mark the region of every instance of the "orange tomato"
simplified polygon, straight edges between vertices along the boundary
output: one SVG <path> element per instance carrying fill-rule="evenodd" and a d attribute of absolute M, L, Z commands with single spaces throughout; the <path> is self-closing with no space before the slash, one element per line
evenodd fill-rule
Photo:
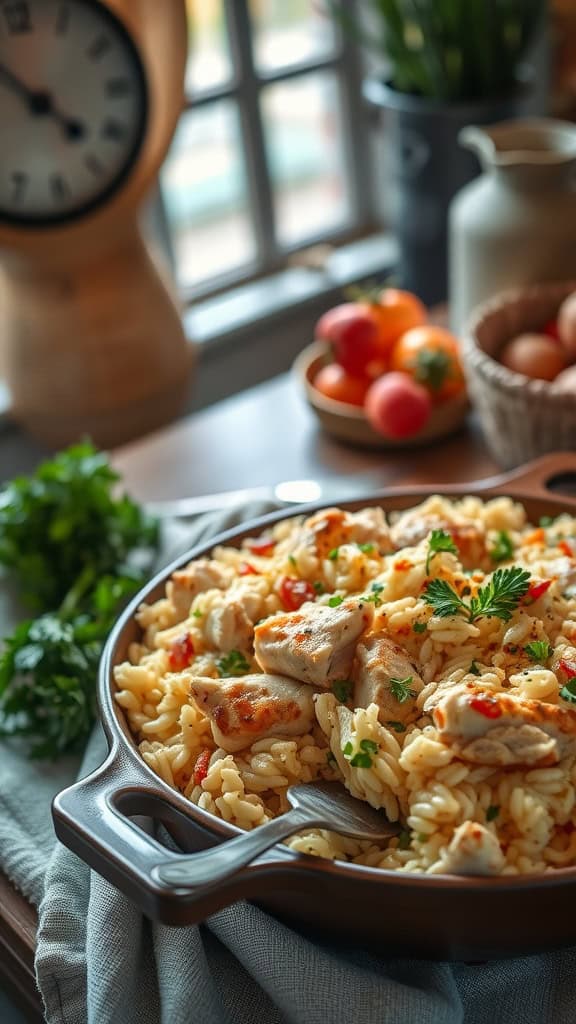
<path fill-rule="evenodd" d="M 334 400 L 357 406 L 362 406 L 367 390 L 371 383 L 370 379 L 366 377 L 355 376 L 347 372 L 339 363 L 333 362 L 322 367 L 316 375 L 313 382 L 315 388 L 326 396 Z"/>
<path fill-rule="evenodd" d="M 429 325 L 414 327 L 402 335 L 391 352 L 390 369 L 408 373 L 419 383 L 426 387 L 435 401 L 441 402 L 462 392 L 466 386 L 460 361 L 458 340 L 445 328 Z"/>
<path fill-rule="evenodd" d="M 417 296 L 407 291 L 393 288 L 384 288 L 378 296 L 378 301 L 369 305 L 378 326 L 378 334 L 377 345 L 380 353 L 389 354 L 392 348 L 402 334 L 411 329 L 426 323 L 427 312 L 425 307 Z"/>

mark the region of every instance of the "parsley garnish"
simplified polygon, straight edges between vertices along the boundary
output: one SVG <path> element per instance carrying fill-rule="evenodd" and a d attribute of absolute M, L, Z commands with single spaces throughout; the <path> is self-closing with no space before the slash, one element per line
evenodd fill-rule
<path fill-rule="evenodd" d="M 216 662 L 217 669 L 220 677 L 235 677 L 244 675 L 250 671 L 250 666 L 244 655 L 239 650 L 232 650 L 220 658 Z"/>
<path fill-rule="evenodd" d="M 358 543 L 358 547 L 361 552 L 368 554 L 374 551 L 374 543 Z"/>
<path fill-rule="evenodd" d="M 339 548 L 337 547 L 332 549 L 331 549 L 328 554 L 328 558 L 333 561 L 338 559 L 339 553 Z"/>
<path fill-rule="evenodd" d="M 514 551 L 512 541 L 508 532 L 504 530 L 500 530 L 497 535 L 494 547 L 491 549 L 490 554 L 492 561 L 497 562 L 505 561 L 512 558 Z"/>
<path fill-rule="evenodd" d="M 376 754 L 378 750 L 378 744 L 372 740 L 366 739 L 360 740 L 359 750 L 354 753 L 354 748 L 352 742 L 348 741 L 342 751 L 344 756 L 349 762 L 352 767 L 370 768 L 372 765 L 372 755 Z"/>
<path fill-rule="evenodd" d="M 435 554 L 442 552 L 449 552 L 453 554 L 458 554 L 458 550 L 450 534 L 441 529 L 433 529 L 428 544 L 428 553 L 425 566 L 426 575 L 428 575 L 430 563 Z"/>
<path fill-rule="evenodd" d="M 328 599 L 328 606 L 332 608 L 337 607 L 344 601 L 343 597 L 339 595 L 334 595 Z"/>
<path fill-rule="evenodd" d="M 543 665 L 550 657 L 553 653 L 553 649 L 548 641 L 534 641 L 524 646 L 524 651 L 533 662 Z"/>
<path fill-rule="evenodd" d="M 496 819 L 500 812 L 500 805 L 490 805 L 486 811 L 486 821 L 490 822 Z"/>
<path fill-rule="evenodd" d="M 555 522 L 555 517 L 550 516 L 546 515 L 539 518 L 539 526 L 545 528 L 550 526 Z"/>
<path fill-rule="evenodd" d="M 496 570 L 487 584 L 479 589 L 477 595 L 472 598 L 469 605 L 465 603 L 447 581 L 439 579 L 431 580 L 423 594 L 424 601 L 433 607 L 435 613 L 438 617 L 465 616 L 470 623 L 481 617 L 497 617 L 507 622 L 522 598 L 528 591 L 530 580 L 530 573 L 517 567 Z"/>
<path fill-rule="evenodd" d="M 348 702 L 351 696 L 354 684 L 351 680 L 345 679 L 337 679 L 332 684 L 332 691 L 337 700 L 341 703 L 344 704 Z"/>
<path fill-rule="evenodd" d="M 392 720 L 385 723 L 388 728 L 393 729 L 397 733 L 402 733 L 406 731 L 406 727 L 405 724 L 399 721 Z"/>
<path fill-rule="evenodd" d="M 417 695 L 416 691 L 410 688 L 410 685 L 413 681 L 413 676 L 411 675 L 403 679 L 391 678 L 390 681 L 390 691 L 393 697 L 400 703 L 404 703 L 410 698 L 416 697 Z"/>
<path fill-rule="evenodd" d="M 325 589 L 324 584 L 320 581 L 314 581 L 313 586 L 314 590 L 319 594 L 323 593 Z"/>
<path fill-rule="evenodd" d="M 384 589 L 384 585 L 377 582 L 373 582 L 370 589 L 370 593 L 362 596 L 360 600 L 366 603 L 373 603 L 376 608 L 383 604 L 380 595 Z"/>
<path fill-rule="evenodd" d="M 294 567 L 297 565 L 296 558 L 291 554 L 289 555 L 288 556 L 288 560 L 290 564 Z"/>
<path fill-rule="evenodd" d="M 403 830 L 398 837 L 398 849 L 402 850 L 406 850 L 410 848 L 411 842 L 411 832 L 407 830 Z"/>
<path fill-rule="evenodd" d="M 468 673 L 472 674 L 475 676 L 481 676 L 481 671 L 476 661 L 474 659 L 469 666 Z"/>
<path fill-rule="evenodd" d="M 559 692 L 561 698 L 571 703 L 576 703 L 576 677 L 573 677 L 563 686 Z"/>
<path fill-rule="evenodd" d="M 414 632 L 418 634 L 421 634 L 425 632 L 427 628 L 427 622 L 415 622 L 412 627 Z"/>
<path fill-rule="evenodd" d="M 196 618 L 202 618 L 204 612 L 200 609 L 195 609 L 192 614 Z"/>
<path fill-rule="evenodd" d="M 326 757 L 327 763 L 332 767 L 336 766 L 337 764 L 337 760 L 335 756 L 331 750 L 328 750 Z"/>

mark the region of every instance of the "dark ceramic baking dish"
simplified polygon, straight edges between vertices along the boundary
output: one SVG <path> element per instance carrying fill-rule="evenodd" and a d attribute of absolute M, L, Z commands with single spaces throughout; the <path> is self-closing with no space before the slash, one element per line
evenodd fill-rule
<path fill-rule="evenodd" d="M 207 554 L 215 543 L 235 544 L 287 516 L 285 511 L 256 520 L 192 549 L 151 580 L 121 614 L 109 638 L 102 658 L 99 682 L 100 711 L 111 751 L 98 771 L 57 795 L 52 807 L 58 838 L 135 902 L 151 917 L 176 926 L 196 923 L 235 901 L 249 899 L 293 927 L 315 936 L 365 947 L 388 955 L 448 959 L 479 960 L 532 954 L 576 943 L 576 928 L 570 908 L 576 902 L 576 868 L 561 869 L 547 875 L 483 878 L 397 873 L 297 854 L 281 843 L 224 883 L 185 891 L 157 882 L 152 874 L 156 863 L 181 856 L 147 833 L 135 819 L 142 814 L 164 825 L 181 851 L 192 852 L 207 848 L 239 834 L 239 829 L 203 811 L 162 781 L 141 758 L 122 711 L 114 702 L 113 666 L 126 659 L 128 646 L 140 633 L 133 616 L 140 602 L 159 598 L 171 573 L 193 558 Z M 471 493 L 485 498 L 503 494 L 523 501 L 530 519 L 537 522 L 540 516 L 576 511 L 576 454 L 548 455 L 509 475 L 459 486 L 392 488 L 359 501 L 340 503 L 349 510 L 376 504 L 388 510 L 406 508 L 438 490 L 448 497 Z M 306 506 L 307 514 L 324 506 Z"/>

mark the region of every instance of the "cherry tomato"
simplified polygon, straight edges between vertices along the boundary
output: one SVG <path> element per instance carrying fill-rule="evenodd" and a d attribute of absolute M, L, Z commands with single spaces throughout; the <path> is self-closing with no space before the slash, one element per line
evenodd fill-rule
<path fill-rule="evenodd" d="M 279 591 L 281 601 L 283 606 L 286 611 L 294 611 L 298 609 L 307 601 L 313 601 L 316 597 L 316 592 L 313 587 L 308 581 L 292 577 L 285 576 L 281 579 Z"/>
<path fill-rule="evenodd" d="M 276 542 L 266 534 L 260 537 L 249 541 L 246 546 L 251 553 L 256 555 L 265 556 L 271 555 L 274 550 Z"/>
<path fill-rule="evenodd" d="M 384 288 L 378 298 L 378 302 L 373 308 L 379 327 L 378 348 L 382 353 L 389 354 L 401 335 L 412 328 L 425 324 L 427 317 L 427 311 L 420 299 L 410 292 L 393 288 Z"/>
<path fill-rule="evenodd" d="M 415 381 L 427 388 L 435 401 L 441 402 L 462 392 L 465 386 L 463 373 L 460 361 L 458 340 L 451 333 L 443 328 L 430 325 L 424 325 L 410 330 L 403 334 L 396 343 L 391 353 L 390 368 L 410 374 Z"/>
<path fill-rule="evenodd" d="M 551 381 L 566 367 L 566 354 L 562 346 L 546 335 L 534 333 L 524 333 L 507 342 L 500 354 L 500 362 L 509 369 L 527 377 Z"/>
<path fill-rule="evenodd" d="M 339 363 L 329 363 L 322 367 L 314 378 L 314 387 L 324 395 L 334 400 L 357 406 L 363 405 L 364 399 L 371 382 L 369 377 L 354 376 L 346 371 Z"/>
<path fill-rule="evenodd" d="M 362 375 L 367 364 L 378 358 L 378 326 L 369 303 L 349 302 L 335 307 L 324 314 L 317 323 L 315 333 L 316 338 L 327 342 L 332 345 L 336 361 L 353 375 Z"/>
<path fill-rule="evenodd" d="M 367 418 L 376 431 L 386 437 L 396 439 L 412 436 L 424 427 L 431 415 L 432 403 L 428 391 L 405 373 L 391 372 L 377 379 L 368 390 L 365 402 L 365 410 Z"/>
<path fill-rule="evenodd" d="M 168 660 L 170 668 L 176 671 L 180 671 L 189 665 L 194 654 L 194 644 L 190 634 L 184 633 L 179 636 L 171 643 L 169 651 Z"/>

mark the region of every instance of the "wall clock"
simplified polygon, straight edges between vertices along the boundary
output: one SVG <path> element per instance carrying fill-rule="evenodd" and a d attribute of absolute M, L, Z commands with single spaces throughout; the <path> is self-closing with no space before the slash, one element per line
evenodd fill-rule
<path fill-rule="evenodd" d="M 104 446 L 119 444 L 176 416 L 187 394 L 192 359 L 175 302 L 141 236 L 139 225 L 142 204 L 169 146 L 182 105 L 188 34 L 183 0 L 0 0 L 0 262 L 4 271 L 0 305 L 0 343 L 3 370 L 11 392 L 15 418 L 49 445 L 61 445 L 85 433 Z"/>

